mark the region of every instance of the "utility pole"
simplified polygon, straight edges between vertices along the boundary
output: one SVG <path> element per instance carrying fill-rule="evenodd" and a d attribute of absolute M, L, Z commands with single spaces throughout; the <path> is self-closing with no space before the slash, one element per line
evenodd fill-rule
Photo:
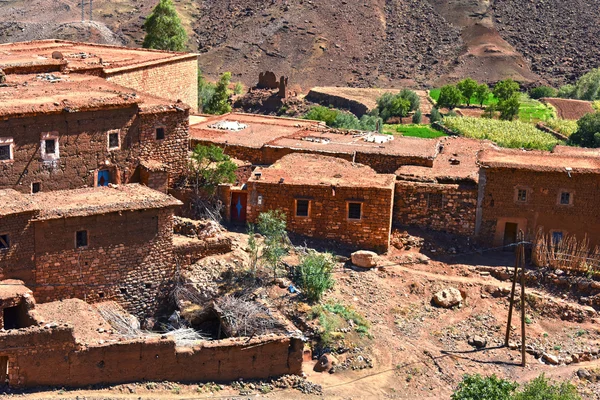
<path fill-rule="evenodd" d="M 507 326 L 505 340 L 505 346 L 509 345 L 510 332 L 514 305 L 514 300 L 518 276 L 519 266 L 521 269 L 521 275 L 520 279 L 521 289 L 521 299 L 520 303 L 521 309 L 521 335 L 522 339 L 521 344 L 521 350 L 522 360 L 521 364 L 524 368 L 526 365 L 526 333 L 525 310 L 525 267 L 524 236 L 523 232 L 519 230 L 518 241 L 516 252 L 516 258 L 510 300 Z"/>

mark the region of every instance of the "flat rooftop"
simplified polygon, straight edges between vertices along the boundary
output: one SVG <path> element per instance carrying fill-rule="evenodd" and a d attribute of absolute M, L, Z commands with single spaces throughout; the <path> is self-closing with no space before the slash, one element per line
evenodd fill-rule
<path fill-rule="evenodd" d="M 180 59 L 197 58 L 197 54 L 179 53 L 146 49 L 132 48 L 57 40 L 38 40 L 40 41 L 19 42 L 4 44 L 0 44 L 0 68 L 18 72 L 19 67 L 62 65 L 66 63 L 66 70 L 75 72 L 95 69 L 99 69 L 108 75 L 119 72 L 124 69 L 129 69 L 179 60 Z M 52 56 L 54 52 L 61 52 L 63 59 L 54 59 Z"/>
<path fill-rule="evenodd" d="M 120 108 L 139 105 L 142 110 L 147 110 L 159 107 L 172 107 L 173 102 L 149 95 L 140 93 L 109 82 L 101 78 L 79 74 L 45 73 L 41 74 L 7 74 L 6 86 L 0 87 L 0 117 L 45 113 L 88 111 L 101 109 Z M 190 108 L 181 102 L 178 106 L 184 109 Z"/>
<path fill-rule="evenodd" d="M 490 147 L 492 143 L 485 141 L 456 137 L 447 137 L 440 142 L 440 146 L 441 150 L 434 160 L 432 167 L 415 166 L 407 165 L 401 167 L 395 172 L 399 179 L 413 181 L 436 182 L 452 182 L 469 181 L 477 183 L 479 179 L 479 167 L 477 163 L 477 157 L 479 152 L 485 148 Z"/>
<path fill-rule="evenodd" d="M 271 117 L 259 115 L 239 113 L 231 113 L 211 118 L 202 117 L 190 118 L 190 138 L 207 141 L 215 143 L 237 145 L 252 148 L 260 148 L 276 139 L 291 135 L 301 130 L 311 126 L 319 126 L 319 122 L 299 119 Z"/>
<path fill-rule="evenodd" d="M 0 281 L 0 304 L 4 301 L 18 298 L 22 298 L 23 296 L 27 295 L 34 296 L 31 290 L 25 286 L 23 281 L 17 280 L 13 280 L 9 279 Z"/>
<path fill-rule="evenodd" d="M 35 200 L 40 210 L 38 220 L 48 220 L 72 217 L 81 217 L 123 211 L 129 211 L 170 207 L 182 205 L 180 201 L 168 195 L 139 184 L 129 184 L 110 187 L 97 187 L 38 193 L 30 196 Z"/>
<path fill-rule="evenodd" d="M 391 188 L 395 180 L 395 176 L 390 174 L 378 174 L 370 167 L 360 164 L 355 164 L 339 158 L 310 154 L 300 154 L 296 153 L 287 155 L 269 167 L 256 169 L 250 180 L 275 184 L 280 184 L 282 178 L 284 185 L 310 185 L 317 186 L 322 185 L 344 187 L 368 187 Z M 256 172 L 262 172 L 260 179 L 256 179 Z"/>
<path fill-rule="evenodd" d="M 479 158 L 480 165 L 485 168 L 510 169 L 517 169 L 541 172 L 561 172 L 566 173 L 568 168 L 575 173 L 600 173 L 600 159 L 596 157 L 585 157 L 569 155 L 557 154 L 541 151 L 529 151 L 505 149 L 486 149 L 480 153 Z"/>
<path fill-rule="evenodd" d="M 402 156 L 433 159 L 437 155 L 439 139 L 426 139 L 409 137 L 395 136 L 390 140 L 384 143 L 369 142 L 364 139 L 370 135 L 366 132 L 350 131 L 341 131 L 330 129 L 321 130 L 305 129 L 292 136 L 280 138 L 268 144 L 273 146 L 305 150 L 316 150 L 326 152 L 349 154 L 356 152 Z M 376 134 L 376 136 L 384 138 L 388 135 Z"/>
<path fill-rule="evenodd" d="M 0 216 L 4 216 L 13 214 L 17 214 L 34 211 L 38 209 L 37 205 L 30 196 L 22 194 L 12 189 L 0 190 Z"/>

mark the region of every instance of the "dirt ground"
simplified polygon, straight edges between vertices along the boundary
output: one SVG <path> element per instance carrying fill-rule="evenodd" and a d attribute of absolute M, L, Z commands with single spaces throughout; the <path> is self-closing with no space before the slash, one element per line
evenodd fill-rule
<path fill-rule="evenodd" d="M 513 253 L 471 252 L 467 243 L 441 237 L 437 242 L 428 242 L 416 237 L 410 249 L 393 247 L 380 261 L 378 269 L 361 270 L 343 263 L 346 252 L 342 250 L 335 271 L 335 286 L 326 295 L 322 303 L 343 304 L 364 316 L 370 324 L 369 336 L 357 336 L 350 328 L 340 330 L 346 348 L 337 356 L 340 363 L 333 374 L 313 372 L 314 360 L 304 362 L 304 372 L 309 383 L 320 385 L 324 397 L 334 399 L 447 399 L 465 374 L 493 374 L 524 383 L 543 373 L 552 379 L 569 380 L 577 386 L 584 399 L 600 399 L 600 384 L 577 379 L 576 371 L 583 368 L 592 371 L 600 371 L 600 361 L 595 360 L 568 365 L 552 366 L 528 354 L 526 368 L 520 366 L 520 349 L 503 347 L 507 319 L 510 282 L 496 279 L 488 272 L 490 265 L 502 272 L 514 263 Z M 68 391 L 56 389 L 23 393 L 24 399 L 59 398 L 97 399 L 236 398 L 271 398 L 302 399 L 319 398 L 318 394 L 306 394 L 294 389 L 281 388 L 275 382 L 238 382 L 231 385 L 210 385 L 141 382 L 110 387 Z M 534 349 L 564 358 L 580 352 L 597 353 L 600 345 L 600 326 L 591 317 L 580 323 L 561 320 L 562 308 L 582 308 L 560 292 L 549 293 L 541 289 L 527 288 L 528 300 L 526 307 L 527 344 Z M 272 284 L 266 291 L 272 304 L 286 313 L 296 313 L 310 328 L 318 325 L 308 317 L 307 306 L 297 294 L 292 294 L 286 289 Z M 458 288 L 466 296 L 461 307 L 446 309 L 432 305 L 432 295 L 444 288 Z M 246 235 L 234 233 L 236 250 L 228 255 L 217 256 L 219 263 L 206 259 L 205 265 L 220 265 L 224 268 L 240 262 L 239 252 L 245 247 Z M 518 309 L 512 321 L 511 342 L 520 343 L 520 320 Z M 486 348 L 478 349 L 468 344 L 468 338 L 476 334 L 487 341 Z M 555 306 L 550 313 L 545 308 L 548 304 L 531 298 L 551 300 Z M 297 263 L 298 258 L 292 255 L 285 260 L 289 264 Z M 302 329 L 310 336 L 310 329 Z"/>

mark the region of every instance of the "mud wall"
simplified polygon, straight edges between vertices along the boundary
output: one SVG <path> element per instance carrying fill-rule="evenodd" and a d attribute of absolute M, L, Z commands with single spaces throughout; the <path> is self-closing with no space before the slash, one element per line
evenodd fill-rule
<path fill-rule="evenodd" d="M 5 216 L 0 216 L 0 235 L 8 234 L 10 245 L 9 249 L 4 250 L 0 250 L 0 280 L 7 279 L 17 279 L 29 282 L 33 281 L 34 259 L 34 232 L 33 223 L 29 221 L 39 213 L 36 211 L 17 214 L 13 214 Z"/>

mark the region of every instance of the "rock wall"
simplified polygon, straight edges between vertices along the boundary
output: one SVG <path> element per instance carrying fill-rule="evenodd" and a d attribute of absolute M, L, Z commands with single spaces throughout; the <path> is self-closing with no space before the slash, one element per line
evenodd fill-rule
<path fill-rule="evenodd" d="M 18 214 L 13 214 L 6 216 L 0 216 L 0 234 L 9 234 L 10 248 L 7 250 L 0 250 L 0 280 L 7 279 L 17 279 L 30 282 L 33 278 L 34 262 L 34 248 L 35 244 L 33 223 L 29 221 L 37 215 L 37 211 Z"/>
<path fill-rule="evenodd" d="M 423 183 L 401 181 L 397 181 L 395 188 L 393 223 L 400 225 L 412 225 L 427 229 L 468 236 L 474 235 L 475 230 L 478 189 L 473 185 Z"/>

